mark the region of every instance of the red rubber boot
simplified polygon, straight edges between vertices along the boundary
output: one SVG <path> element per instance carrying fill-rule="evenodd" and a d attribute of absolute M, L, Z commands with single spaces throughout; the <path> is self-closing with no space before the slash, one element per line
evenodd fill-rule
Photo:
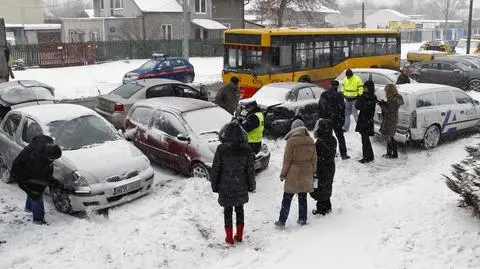
<path fill-rule="evenodd" d="M 233 227 L 225 227 L 226 236 L 225 241 L 227 244 L 232 245 L 234 244 L 233 231 Z"/>
<path fill-rule="evenodd" d="M 240 242 L 242 242 L 243 238 L 244 224 L 237 224 L 236 229 L 237 227 L 235 238 L 234 236 L 235 241 Z"/>

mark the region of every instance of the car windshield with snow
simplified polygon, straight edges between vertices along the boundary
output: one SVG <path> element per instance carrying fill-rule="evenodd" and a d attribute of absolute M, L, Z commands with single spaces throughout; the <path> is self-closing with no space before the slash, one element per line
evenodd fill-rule
<path fill-rule="evenodd" d="M 222 127 L 232 121 L 232 116 L 227 112 L 214 104 L 205 101 L 182 98 L 174 98 L 167 97 L 150 99 L 138 102 L 132 107 L 127 118 L 125 136 L 129 139 L 152 160 L 184 174 L 209 179 L 214 155 L 219 142 L 219 133 Z M 255 167 L 258 171 L 264 169 L 269 165 L 270 153 L 265 143 L 260 153 L 256 156 Z"/>
<path fill-rule="evenodd" d="M 133 81 L 141 79 L 162 78 L 175 80 L 180 81 L 187 83 L 192 83 L 195 77 L 194 66 L 188 61 L 180 57 L 169 57 L 162 54 L 158 54 L 154 53 L 152 59 L 148 61 L 142 65 L 138 68 L 131 71 L 124 75 L 123 80 L 122 80 L 124 84 Z"/>
<path fill-rule="evenodd" d="M 73 194 L 67 194 L 54 188 L 50 188 L 50 193 L 56 209 L 64 213 L 69 213 L 102 209 L 128 202 L 149 193 L 153 180 L 153 171 L 146 156 L 119 135 L 109 123 L 92 110 L 81 106 L 68 104 L 47 105 L 23 107 L 10 111 L 0 125 L 0 172 L 4 176 L 10 168 L 13 161 L 20 152 L 36 135 L 43 134 L 51 136 L 62 149 L 63 153 L 61 158 L 54 162 L 54 177 L 63 183 L 74 188 Z M 2 177 L 6 181 L 10 181 L 11 177 Z"/>
<path fill-rule="evenodd" d="M 173 96 L 204 100 L 208 100 L 208 92 L 204 85 L 198 85 L 186 84 L 178 81 L 167 79 L 151 79 L 147 80 L 139 80 L 121 85 L 108 94 L 100 96 L 97 99 L 96 111 L 110 122 L 118 129 L 125 129 L 125 118 L 133 104 L 140 100 L 158 97 L 169 97 Z"/>
<path fill-rule="evenodd" d="M 440 141 L 441 137 L 448 134 L 453 134 L 473 130 L 479 128 L 480 114 L 480 107 L 479 102 L 474 99 L 460 89 L 454 87 L 436 84 L 419 83 L 417 84 L 410 84 L 398 85 L 399 94 L 403 97 L 404 103 L 400 108 L 398 114 L 398 121 L 395 139 L 400 142 L 404 143 L 410 141 L 420 142 L 424 147 L 428 149 L 436 147 Z M 376 132 L 378 132 L 383 118 L 381 109 L 378 105 L 376 111 L 374 118 Z M 386 100 L 383 89 L 377 89 L 376 93 L 379 100 Z"/>
<path fill-rule="evenodd" d="M 301 118 L 305 123 L 308 128 L 312 129 L 318 119 L 318 103 L 321 95 L 325 90 L 317 85 L 309 83 L 283 82 L 279 83 L 273 83 L 260 88 L 251 98 L 240 101 L 240 110 L 244 111 L 243 104 L 252 100 L 256 101 L 260 109 L 264 112 L 265 118 L 265 134 L 273 136 L 281 136 L 286 134 L 290 129 L 291 124 L 295 118 Z"/>

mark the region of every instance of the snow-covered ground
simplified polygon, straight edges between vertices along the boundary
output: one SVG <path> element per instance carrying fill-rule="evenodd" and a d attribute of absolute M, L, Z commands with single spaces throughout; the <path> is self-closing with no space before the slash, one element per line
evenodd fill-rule
<path fill-rule="evenodd" d="M 355 161 L 361 157 L 360 136 L 350 131 L 346 136 L 351 160 L 337 160 L 337 173 L 335 177 L 332 214 L 325 217 L 309 216 L 309 225 L 302 227 L 296 225 L 298 206 L 294 200 L 286 231 L 275 230 L 273 223 L 278 217 L 282 193 L 282 185 L 278 178 L 285 141 L 268 141 L 272 154 L 271 166 L 257 176 L 257 191 L 246 206 L 246 238 L 244 243 L 228 249 L 224 247 L 223 214 L 208 183 L 199 179 L 187 179 L 157 166 L 153 194 L 130 203 L 110 210 L 109 218 L 92 214 L 87 218 L 78 218 L 57 213 L 47 197 L 47 218 L 52 225 L 41 227 L 31 224 L 29 215 L 23 212 L 24 194 L 16 185 L 1 185 L 0 190 L 0 240 L 8 240 L 7 244 L 0 246 L 0 268 L 93 268 L 291 268 L 296 266 L 322 268 L 422 268 L 448 269 L 478 268 L 480 264 L 480 221 L 474 218 L 468 209 L 457 208 L 459 198 L 446 187 L 441 174 L 449 173 L 450 165 L 465 157 L 464 146 L 480 143 L 478 134 L 443 143 L 438 148 L 427 151 L 410 146 L 402 149 L 398 160 L 386 160 L 380 157 L 384 152 L 384 142 L 375 140 L 373 144 L 377 159 L 373 164 L 362 165 Z M 315 202 L 309 198 L 309 212 Z"/>
<path fill-rule="evenodd" d="M 74 67 L 54 68 L 48 69 L 38 68 L 30 69 L 23 71 L 15 71 L 16 79 L 31 79 L 41 81 L 50 85 L 56 88 L 56 96 L 58 99 L 77 98 L 95 96 L 100 93 L 104 94 L 109 92 L 121 84 L 122 76 L 129 71 L 137 68 L 147 60 L 141 60 L 119 61 L 95 65 Z M 214 57 L 212 58 L 191 58 L 190 60 L 195 67 L 196 76 L 195 81 L 201 83 L 208 83 L 221 81 L 221 72 L 223 65 L 223 61 L 221 57 Z M 411 50 L 416 50 L 420 47 L 421 43 L 412 43 L 410 44 L 402 44 L 402 59 L 406 59 L 406 54 Z"/>
<path fill-rule="evenodd" d="M 125 73 L 137 68 L 148 60 L 140 60 L 118 61 L 95 65 L 58 68 L 38 68 L 28 69 L 24 71 L 14 71 L 16 78 L 20 80 L 31 79 L 43 82 L 53 86 L 56 90 L 56 97 L 59 99 L 88 97 L 97 95 L 100 93 L 104 94 L 109 92 L 121 85 L 122 79 Z M 196 76 L 194 81 L 202 83 L 209 83 L 221 80 L 221 70 L 223 65 L 223 61 L 221 57 L 214 57 L 212 58 L 191 58 L 190 61 L 195 67 Z"/>

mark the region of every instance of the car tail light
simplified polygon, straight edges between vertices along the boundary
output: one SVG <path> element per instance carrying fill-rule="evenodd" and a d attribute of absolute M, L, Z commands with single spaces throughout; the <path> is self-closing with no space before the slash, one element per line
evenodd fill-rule
<path fill-rule="evenodd" d="M 416 111 L 414 111 L 411 113 L 410 122 L 410 128 L 417 128 L 417 115 Z"/>
<path fill-rule="evenodd" d="M 116 103 L 114 106 L 114 112 L 118 112 L 123 113 L 124 111 L 124 105 L 119 103 Z"/>

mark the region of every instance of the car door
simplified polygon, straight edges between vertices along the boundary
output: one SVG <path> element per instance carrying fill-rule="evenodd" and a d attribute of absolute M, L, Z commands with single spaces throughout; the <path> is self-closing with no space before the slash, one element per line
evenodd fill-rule
<path fill-rule="evenodd" d="M 181 81 L 185 81 L 185 77 L 187 73 L 185 70 L 187 67 L 184 61 L 180 59 L 174 59 L 176 60 L 171 60 L 171 64 L 173 69 L 174 76 L 173 74 L 175 80 Z"/>
<path fill-rule="evenodd" d="M 164 60 L 157 65 L 156 69 L 156 73 L 155 77 L 158 78 L 164 78 L 173 79 L 173 68 L 172 68 L 170 60 Z"/>
<path fill-rule="evenodd" d="M 149 88 L 146 92 L 146 97 L 147 99 L 161 97 L 168 97 L 175 96 L 175 93 L 170 84 L 160 84 L 162 85 L 157 85 Z"/>
<path fill-rule="evenodd" d="M 458 69 L 455 65 L 448 63 L 442 63 L 441 66 L 441 73 L 440 71 L 439 76 L 437 79 L 439 84 L 448 85 L 461 88 L 464 84 L 461 84 L 462 78 L 461 80 L 462 75 L 460 69 Z"/>
<path fill-rule="evenodd" d="M 18 113 L 9 113 L 3 121 L 0 130 L 0 155 L 6 165 L 10 168 L 12 163 L 17 156 L 23 148 L 23 146 L 19 144 L 19 134 L 20 126 L 22 119 L 22 115 Z"/>
<path fill-rule="evenodd" d="M 422 94 L 417 96 L 416 101 L 417 123 L 417 128 L 424 128 L 425 130 L 433 124 L 438 124 L 442 125 L 446 114 L 442 116 L 440 112 L 436 109 L 435 93 L 428 93 L 426 94 Z"/>
<path fill-rule="evenodd" d="M 421 82 L 426 83 L 431 83 L 435 82 L 439 83 L 437 79 L 441 72 L 441 64 L 437 63 L 426 63 L 428 64 L 423 64 L 419 70 L 419 74 L 421 76 L 418 78 Z"/>
<path fill-rule="evenodd" d="M 303 120 L 307 128 L 313 128 L 318 118 L 318 103 L 312 90 L 311 87 L 305 87 L 298 90 L 297 99 L 297 105 L 298 105 L 296 114 L 300 116 Z"/>
<path fill-rule="evenodd" d="M 151 132 L 149 133 L 148 138 L 149 144 L 155 148 L 155 152 L 154 155 L 156 160 L 160 163 L 169 167 L 174 170 L 181 172 L 187 172 L 190 166 L 190 162 L 186 156 L 187 147 L 189 146 L 189 142 L 179 141 L 178 135 L 188 136 L 188 132 L 182 122 L 177 116 L 170 112 L 161 110 L 157 110 L 155 114 Z"/>
<path fill-rule="evenodd" d="M 461 113 L 455 101 L 451 92 L 447 89 L 443 89 L 441 90 L 435 91 L 436 105 L 437 110 L 440 114 L 440 118 L 441 128 L 442 133 L 454 133 L 458 130 L 463 129 L 464 119 L 464 114 Z"/>
<path fill-rule="evenodd" d="M 472 128 L 478 125 L 480 118 L 480 109 L 479 105 L 475 103 L 473 99 L 468 95 L 462 91 L 454 89 L 452 90 L 460 115 L 463 115 L 463 119 L 464 123 L 463 128 Z"/>
<path fill-rule="evenodd" d="M 137 148 L 138 148 L 146 155 L 150 158 L 154 160 L 154 155 L 155 149 L 150 146 L 148 142 L 147 134 L 153 120 L 153 116 L 155 112 L 153 108 L 142 106 L 136 106 L 128 118 L 127 123 L 127 129 L 125 132 L 125 136 L 131 140 Z"/>

